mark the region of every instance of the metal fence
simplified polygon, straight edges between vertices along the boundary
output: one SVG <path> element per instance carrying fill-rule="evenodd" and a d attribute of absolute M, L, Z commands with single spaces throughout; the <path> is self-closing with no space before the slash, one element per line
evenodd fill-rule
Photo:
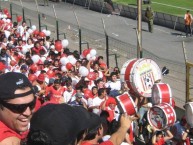
<path fill-rule="evenodd" d="M 185 64 L 181 64 L 177 62 L 172 62 L 171 60 L 167 60 L 159 57 L 145 50 L 143 52 L 143 56 L 147 58 L 151 58 L 157 62 L 160 67 L 167 66 L 170 70 L 170 74 L 164 78 L 170 85 L 173 91 L 173 95 L 175 99 L 177 106 L 181 107 L 185 104 Z M 116 65 L 115 56 L 116 54 L 117 58 L 117 64 L 121 67 L 123 63 L 129 59 L 137 57 L 136 46 L 130 44 L 116 39 L 109 36 L 110 56 L 109 54 L 110 63 L 110 67 L 114 67 Z M 85 28 L 81 28 L 82 34 L 82 42 L 88 42 L 83 44 L 89 44 L 89 47 L 95 48 L 99 54 L 105 57 L 105 51 L 106 45 L 105 38 L 105 34 L 98 33 Z M 65 33 L 67 38 L 70 42 L 69 48 L 72 50 L 79 50 L 79 44 L 78 27 L 76 23 L 70 23 L 66 20 L 59 20 L 59 28 L 61 33 Z M 102 0 L 67 0 L 63 2 L 69 2 L 73 4 L 78 4 L 85 7 L 89 7 L 89 9 L 93 9 L 104 12 L 109 12 Z M 180 28 L 181 24 L 181 19 L 174 16 L 165 15 L 167 14 L 156 13 L 156 20 L 163 24 L 171 26 L 171 28 L 176 28 Z M 56 31 L 55 27 L 56 19 L 52 16 L 50 16 L 45 13 L 41 13 L 41 21 L 42 25 L 47 26 L 50 31 L 52 32 L 52 36 L 56 38 Z M 38 24 L 38 12 L 27 8 L 24 8 L 26 18 L 30 19 L 32 24 Z M 125 16 L 127 15 L 135 19 L 137 12 L 135 8 L 131 8 L 123 6 L 120 15 Z M 13 7 L 13 13 L 21 15 L 22 14 L 21 7 L 22 6 L 12 3 Z M 10 3 L 2 3 L 1 7 L 10 8 Z M 15 21 L 17 17 L 13 17 L 13 21 Z M 30 25 L 30 21 L 26 22 Z M 189 84 L 193 84 L 192 80 Z M 193 74 L 191 71 L 191 78 Z M 64 36 L 60 36 L 61 39 Z M 171 21 L 171 19 L 174 20 L 175 21 Z M 88 46 L 84 46 L 85 48 Z M 168 21 L 163 20 L 169 20 Z M 119 7 L 121 6 L 116 6 Z"/>

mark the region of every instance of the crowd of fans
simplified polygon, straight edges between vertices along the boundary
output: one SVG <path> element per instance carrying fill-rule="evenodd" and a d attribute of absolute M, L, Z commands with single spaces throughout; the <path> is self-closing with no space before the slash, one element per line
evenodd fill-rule
<path fill-rule="evenodd" d="M 172 142 L 181 143 L 188 142 L 187 136 L 191 138 L 192 129 L 187 124 L 184 118 L 169 129 L 162 131 L 158 131 L 154 128 L 148 129 L 147 110 L 152 106 L 150 100 L 144 97 L 137 96 L 132 92 L 131 96 L 135 102 L 138 110 L 135 116 L 129 116 L 125 114 L 121 115 L 116 113 L 117 103 L 115 97 L 125 93 L 130 93 L 130 89 L 125 82 L 121 82 L 120 77 L 120 71 L 118 67 L 108 68 L 104 61 L 102 56 L 98 56 L 95 49 L 85 49 L 80 55 L 78 51 L 67 48 L 68 44 L 68 40 L 57 40 L 51 39 L 51 33 L 47 30 L 37 31 L 36 26 L 28 27 L 25 21 L 21 22 L 21 17 L 18 17 L 18 22 L 11 22 L 8 15 L 6 8 L 0 15 L 3 17 L 0 21 L 0 83 L 0 145 L 12 143 L 16 144 L 41 145 L 56 145 L 79 144 L 84 145 L 99 144 L 137 144 L 136 138 L 138 137 L 143 143 L 150 144 L 159 145 Z M 21 126 L 17 125 L 19 120 Z M 191 139 L 188 143 L 191 144 Z M 20 86 L 22 83 L 23 87 Z"/>

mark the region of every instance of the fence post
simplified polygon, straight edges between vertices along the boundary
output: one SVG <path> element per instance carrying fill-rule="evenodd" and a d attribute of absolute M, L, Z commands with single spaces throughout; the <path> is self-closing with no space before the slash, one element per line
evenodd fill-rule
<path fill-rule="evenodd" d="M 23 5 L 22 0 L 20 0 L 20 3 L 22 7 L 22 11 L 23 21 L 25 21 L 25 13 Z"/>
<path fill-rule="evenodd" d="M 37 10 L 38 14 L 38 21 L 39 27 L 39 31 L 41 31 L 41 19 L 39 10 L 37 0 L 35 0 Z"/>
<path fill-rule="evenodd" d="M 109 67 L 109 41 L 107 33 L 105 27 L 104 19 L 102 17 L 102 22 L 105 35 L 106 39 L 106 53 L 107 63 L 107 67 Z"/>
<path fill-rule="evenodd" d="M 174 25 L 174 29 L 175 31 L 177 20 L 178 20 L 178 16 L 176 16 L 176 19 Z"/>
<path fill-rule="evenodd" d="M 12 10 L 12 2 L 10 0 L 10 10 L 11 18 L 11 22 L 13 20 L 12 15 L 13 15 Z"/>
<path fill-rule="evenodd" d="M 38 14 L 38 20 L 39 24 L 38 22 L 39 26 L 39 31 L 41 31 L 41 19 L 39 11 Z"/>
<path fill-rule="evenodd" d="M 56 32 L 57 40 L 59 40 L 59 29 L 58 28 L 59 26 L 56 13 L 54 5 L 53 4 L 53 9 L 55 17 L 56 23 Z"/>
<path fill-rule="evenodd" d="M 189 96 L 189 68 L 188 61 L 186 53 L 185 44 L 183 40 L 182 45 L 184 56 L 184 58 L 186 66 L 186 89 L 185 87 L 186 91 L 186 102 L 188 102 Z"/>
<path fill-rule="evenodd" d="M 78 25 L 79 33 L 79 51 L 81 55 L 82 51 L 82 45 L 81 47 L 82 43 L 82 38 L 80 25 L 76 14 L 75 11 L 73 11 Z"/>

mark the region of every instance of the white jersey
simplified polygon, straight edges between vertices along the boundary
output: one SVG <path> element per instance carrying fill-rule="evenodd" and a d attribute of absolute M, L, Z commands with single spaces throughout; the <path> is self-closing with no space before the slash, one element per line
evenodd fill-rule
<path fill-rule="evenodd" d="M 101 99 L 98 97 L 94 98 L 92 101 L 92 105 L 91 103 L 89 107 L 96 106 L 100 106 L 101 104 L 105 99 L 106 98 Z M 100 115 L 101 111 L 100 109 L 96 108 L 94 108 L 93 111 L 93 113 Z"/>
<path fill-rule="evenodd" d="M 74 92 L 74 88 L 71 92 L 67 91 L 66 90 L 63 94 L 65 104 L 66 103 L 68 103 L 70 101 L 71 102 L 75 100 L 76 99 L 74 95 L 77 93 Z"/>

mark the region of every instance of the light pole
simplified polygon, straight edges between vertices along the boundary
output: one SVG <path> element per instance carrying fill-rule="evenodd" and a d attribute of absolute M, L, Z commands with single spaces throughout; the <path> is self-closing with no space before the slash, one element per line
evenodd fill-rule
<path fill-rule="evenodd" d="M 138 17 L 137 21 L 138 19 L 137 24 L 137 40 L 138 38 L 137 45 L 137 58 L 142 58 L 143 57 L 142 46 L 142 0 L 138 0 L 137 2 L 138 8 Z"/>

